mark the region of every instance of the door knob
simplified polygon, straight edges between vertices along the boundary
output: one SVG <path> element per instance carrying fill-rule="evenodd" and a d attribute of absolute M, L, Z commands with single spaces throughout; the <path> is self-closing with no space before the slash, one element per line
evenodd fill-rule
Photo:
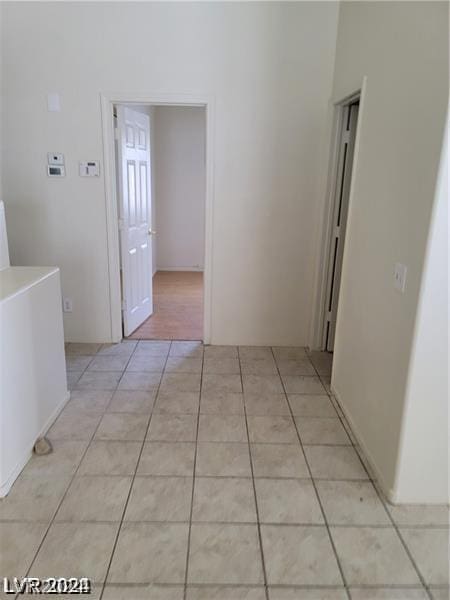
<path fill-rule="evenodd" d="M 156 233 L 156 231 L 151 229 L 148 230 L 148 235 L 155 235 Z"/>

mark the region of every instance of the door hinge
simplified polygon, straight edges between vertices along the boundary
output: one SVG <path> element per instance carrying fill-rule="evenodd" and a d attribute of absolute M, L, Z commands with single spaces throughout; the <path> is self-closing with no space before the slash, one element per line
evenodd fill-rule
<path fill-rule="evenodd" d="M 334 237 L 339 239 L 340 235 L 340 226 L 335 226 L 334 233 Z"/>
<path fill-rule="evenodd" d="M 120 139 L 119 136 L 119 131 L 118 127 L 115 127 L 114 130 L 114 139 L 118 141 Z"/>
<path fill-rule="evenodd" d="M 350 139 L 350 130 L 345 130 L 343 134 L 343 142 L 346 144 L 348 144 Z"/>
<path fill-rule="evenodd" d="M 122 300 L 121 305 L 122 310 L 125 311 L 126 309 L 126 300 Z"/>
<path fill-rule="evenodd" d="M 123 230 L 124 228 L 124 219 L 119 218 L 118 221 L 118 226 L 119 230 Z"/>
<path fill-rule="evenodd" d="M 325 321 L 326 319 L 326 321 L 331 323 L 332 317 L 332 312 L 330 311 L 329 310 L 326 314 Z"/>

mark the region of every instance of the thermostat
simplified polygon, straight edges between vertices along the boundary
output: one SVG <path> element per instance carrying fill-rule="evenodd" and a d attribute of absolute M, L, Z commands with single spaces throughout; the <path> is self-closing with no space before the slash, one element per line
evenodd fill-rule
<path fill-rule="evenodd" d="M 79 161 L 79 175 L 83 177 L 99 177 L 99 161 Z"/>
<path fill-rule="evenodd" d="M 65 167 L 63 166 L 49 165 L 47 167 L 47 173 L 49 177 L 61 177 L 65 176 Z"/>

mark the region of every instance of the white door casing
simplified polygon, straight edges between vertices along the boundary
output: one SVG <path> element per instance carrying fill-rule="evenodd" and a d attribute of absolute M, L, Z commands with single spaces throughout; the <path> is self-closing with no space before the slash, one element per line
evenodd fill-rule
<path fill-rule="evenodd" d="M 150 138 L 150 121 L 149 116 L 124 106 L 117 105 L 118 151 L 118 168 L 119 196 L 118 200 L 119 218 L 119 231 L 121 266 L 123 328 L 125 337 L 129 335 L 145 320 L 153 313 L 152 288 L 151 197 Z"/>

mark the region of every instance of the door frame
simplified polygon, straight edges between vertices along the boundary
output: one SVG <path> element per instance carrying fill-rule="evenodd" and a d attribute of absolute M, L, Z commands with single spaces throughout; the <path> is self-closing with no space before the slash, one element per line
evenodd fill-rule
<path fill-rule="evenodd" d="M 316 272 L 315 299 L 313 306 L 312 325 L 309 346 L 311 350 L 324 351 L 324 340 L 325 306 L 327 297 L 328 279 L 330 268 L 331 247 L 333 231 L 333 219 L 337 197 L 336 179 L 338 174 L 339 148 L 345 108 L 359 98 L 359 105 L 358 122 L 354 149 L 352 171 L 350 182 L 346 234 L 347 238 L 352 209 L 354 190 L 354 185 L 359 155 L 361 126 L 367 90 L 367 77 L 364 76 L 360 88 L 352 91 L 344 96 L 331 102 L 330 110 L 332 114 L 331 137 L 329 154 L 325 201 L 323 209 L 320 242 Z M 344 252 L 342 262 L 342 273 L 344 269 L 347 245 L 344 238 Z"/>
<path fill-rule="evenodd" d="M 111 341 L 116 343 L 123 339 L 121 306 L 122 296 L 120 276 L 119 228 L 117 204 L 113 108 L 114 104 L 165 106 L 194 107 L 205 107 L 206 123 L 206 162 L 205 219 L 204 271 L 203 326 L 203 342 L 209 345 L 211 338 L 212 287 L 213 204 L 214 126 L 215 101 L 213 96 L 208 94 L 194 95 L 190 94 L 158 93 L 105 92 L 100 94 L 104 166 L 104 174 L 107 232 L 107 242 L 109 286 Z"/>

